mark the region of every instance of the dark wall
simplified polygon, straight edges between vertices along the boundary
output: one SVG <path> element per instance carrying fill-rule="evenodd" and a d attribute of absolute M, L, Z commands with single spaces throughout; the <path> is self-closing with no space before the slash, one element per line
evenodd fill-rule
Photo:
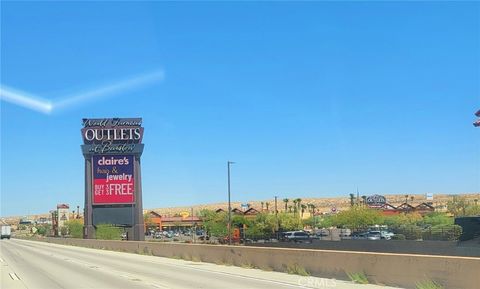
<path fill-rule="evenodd" d="M 470 244 L 467 246 L 454 241 L 421 241 L 399 240 L 349 240 L 333 241 L 313 240 L 313 243 L 293 243 L 287 242 L 265 243 L 257 243 L 249 244 L 249 246 L 268 247 L 295 248 L 330 250 L 351 251 L 395 253 L 412 254 L 438 255 L 453 256 L 480 257 L 480 244 Z"/>
<path fill-rule="evenodd" d="M 93 217 L 93 225 L 106 224 L 111 224 L 121 226 L 133 226 L 134 211 L 132 206 L 112 207 L 114 206 L 94 206 L 92 215 Z"/>
<path fill-rule="evenodd" d="M 460 240 L 464 241 L 473 239 L 479 237 L 480 237 L 480 216 L 476 216 L 472 217 L 463 217 L 455 218 L 455 224 L 461 226 L 462 228 L 462 235 L 460 236 Z"/>

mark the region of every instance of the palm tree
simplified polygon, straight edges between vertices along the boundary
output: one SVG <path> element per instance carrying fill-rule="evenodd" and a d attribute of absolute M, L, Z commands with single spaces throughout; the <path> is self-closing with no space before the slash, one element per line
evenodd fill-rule
<path fill-rule="evenodd" d="M 266 207 L 266 210 L 269 211 L 269 202 L 267 202 L 265 203 Z"/>
<path fill-rule="evenodd" d="M 295 198 L 297 208 L 297 212 L 300 212 L 301 208 L 301 201 L 303 201 L 299 198 L 297 198 L 296 200 Z"/>
<path fill-rule="evenodd" d="M 261 202 L 261 211 L 263 211 L 264 206 L 264 202 Z"/>
<path fill-rule="evenodd" d="M 288 207 L 290 214 L 292 211 L 292 205 L 289 205 Z"/>
<path fill-rule="evenodd" d="M 303 215 L 307 207 L 305 204 L 301 204 L 301 216 L 303 219 Z"/>
<path fill-rule="evenodd" d="M 284 198 L 283 201 L 285 204 L 285 212 L 287 212 L 287 210 L 289 199 L 288 198 Z"/>
<path fill-rule="evenodd" d="M 312 217 L 315 209 L 315 205 L 312 203 L 308 203 L 307 206 L 309 212 Z"/>
<path fill-rule="evenodd" d="M 297 204 L 297 199 L 294 199 L 293 202 L 294 203 L 293 208 L 294 213 L 298 212 L 297 211 L 297 207 L 298 209 Z"/>
<path fill-rule="evenodd" d="M 349 197 L 350 195 L 350 204 L 353 208 L 354 204 L 354 194 L 352 193 L 350 193 Z"/>
<path fill-rule="evenodd" d="M 366 198 L 368 198 L 364 195 L 361 196 L 361 197 L 363 201 L 363 204 L 366 205 Z"/>
<path fill-rule="evenodd" d="M 405 196 L 405 203 L 408 203 L 408 199 L 409 195 L 407 193 Z"/>
<path fill-rule="evenodd" d="M 410 199 L 413 204 L 414 198 L 414 196 L 411 196 Z"/>
<path fill-rule="evenodd" d="M 308 210 L 311 215 L 313 211 L 314 204 L 310 203 L 308 205 L 307 203 Z"/>

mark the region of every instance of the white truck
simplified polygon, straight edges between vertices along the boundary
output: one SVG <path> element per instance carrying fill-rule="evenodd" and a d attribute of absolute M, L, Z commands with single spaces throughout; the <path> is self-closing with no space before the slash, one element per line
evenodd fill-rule
<path fill-rule="evenodd" d="M 9 225 L 1 225 L 1 234 L 0 238 L 3 239 L 5 238 L 10 239 L 11 233 L 11 226 Z"/>

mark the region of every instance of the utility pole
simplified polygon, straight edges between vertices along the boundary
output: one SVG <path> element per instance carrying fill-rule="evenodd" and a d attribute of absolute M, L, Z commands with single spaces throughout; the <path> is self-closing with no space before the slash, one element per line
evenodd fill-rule
<path fill-rule="evenodd" d="M 359 204 L 360 200 L 359 202 L 360 197 L 359 196 L 359 191 L 357 186 L 357 197 L 356 204 L 359 205 Z"/>
<path fill-rule="evenodd" d="M 196 227 L 195 225 L 194 227 L 194 220 L 193 211 L 193 207 L 191 207 L 191 221 L 192 235 L 193 241 L 191 242 L 195 243 Z"/>
<path fill-rule="evenodd" d="M 228 179 L 228 244 L 231 245 L 231 204 L 231 199 L 230 182 L 230 165 L 235 163 L 227 160 Z"/>
<path fill-rule="evenodd" d="M 278 216 L 277 201 L 278 196 L 273 197 L 275 198 L 275 214 L 276 226 L 277 240 L 278 238 L 279 224 L 278 220 Z"/>

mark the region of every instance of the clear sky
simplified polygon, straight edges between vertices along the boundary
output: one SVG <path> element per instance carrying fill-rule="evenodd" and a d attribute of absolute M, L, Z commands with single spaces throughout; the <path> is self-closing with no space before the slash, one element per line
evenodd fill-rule
<path fill-rule="evenodd" d="M 346 196 L 358 188 L 362 194 L 383 193 L 447 193 L 480 192 L 480 128 L 473 128 L 474 112 L 480 108 L 480 4 L 473 2 L 361 2 L 245 3 L 63 2 L 1 2 L 1 85 L 49 100 L 59 99 L 160 70 L 165 77 L 126 89 L 44 113 L 1 100 L 1 216 L 49 212 L 58 203 L 84 206 L 84 163 L 81 151 L 81 119 L 85 117 L 143 117 L 145 150 L 142 159 L 144 208 L 162 207 L 226 201 L 226 161 L 232 159 L 232 199 L 238 201 L 259 200 L 268 198 Z"/>

